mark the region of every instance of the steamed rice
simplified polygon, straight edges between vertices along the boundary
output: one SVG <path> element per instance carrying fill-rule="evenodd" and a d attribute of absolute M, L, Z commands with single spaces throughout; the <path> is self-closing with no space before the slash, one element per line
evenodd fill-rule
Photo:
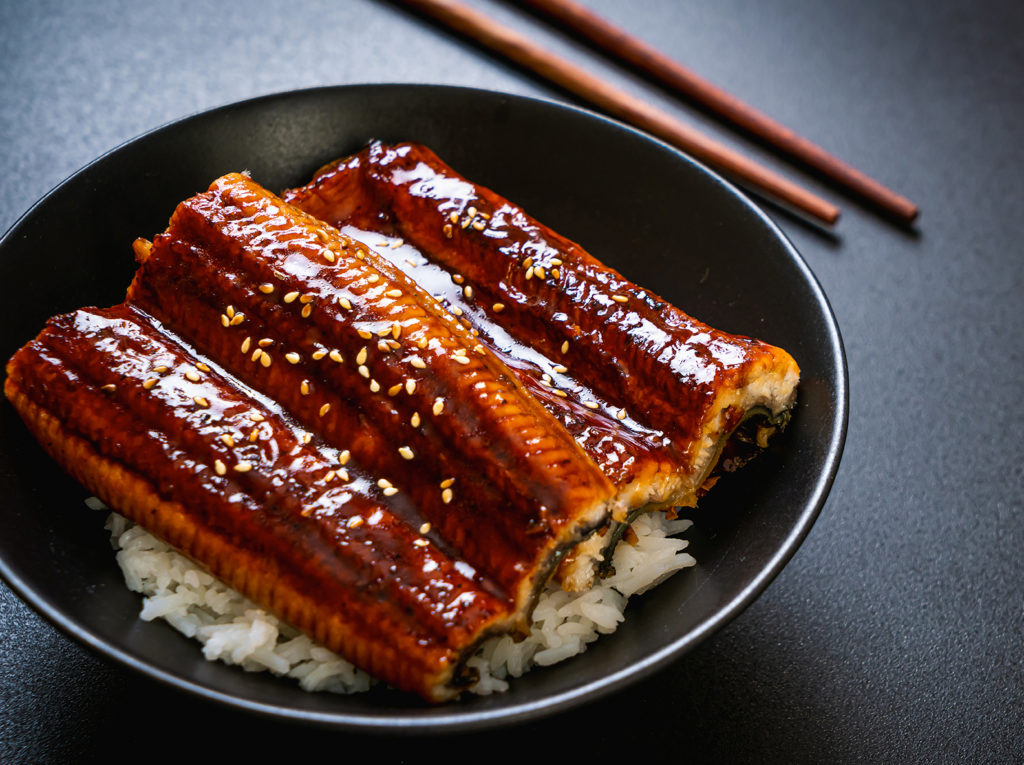
<path fill-rule="evenodd" d="M 202 567 L 116 513 L 109 514 L 106 525 L 128 588 L 144 595 L 140 617 L 147 621 L 160 618 L 187 636 L 200 641 L 205 658 L 240 666 L 247 671 L 266 671 L 296 679 L 304 690 L 349 693 L 364 691 L 376 682 L 371 676 L 262 609 L 209 574 Z M 661 512 L 642 515 L 633 525 L 636 541 L 618 543 L 613 560 L 615 574 L 584 593 L 567 593 L 554 582 L 542 594 L 535 609 L 531 634 L 518 643 L 506 635 L 487 640 L 467 664 L 479 671 L 480 679 L 470 690 L 481 695 L 508 690 L 507 678 L 519 676 L 533 667 L 551 665 L 577 655 L 602 634 L 612 633 L 622 622 L 628 598 L 649 589 L 676 571 L 695 564 L 694 558 L 683 551 L 689 542 L 676 536 L 692 525 L 689 520 L 669 520 Z M 100 501 L 90 497 L 89 506 L 103 509 Z"/>

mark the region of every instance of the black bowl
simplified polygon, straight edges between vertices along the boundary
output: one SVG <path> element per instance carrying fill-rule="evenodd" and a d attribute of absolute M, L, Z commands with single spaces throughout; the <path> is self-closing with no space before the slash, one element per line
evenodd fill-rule
<path fill-rule="evenodd" d="M 698 564 L 629 604 L 625 625 L 580 656 L 514 680 L 510 692 L 433 707 L 386 688 L 355 696 L 303 693 L 294 682 L 204 661 L 197 645 L 164 624 L 139 621 L 140 598 L 126 589 L 103 530 L 103 515 L 83 508 L 84 491 L 58 468 L 32 439 L 9 404 L 0 413 L 0 482 L 7 502 L 0 514 L 0 574 L 25 601 L 65 632 L 118 662 L 188 692 L 261 714 L 342 728 L 400 731 L 476 728 L 541 716 L 598 697 L 648 674 L 681 655 L 733 618 L 779 573 L 809 531 L 827 496 L 841 456 L 847 419 L 847 375 L 840 335 L 826 298 L 806 264 L 774 224 L 731 185 L 679 152 L 619 123 L 565 105 L 484 91 L 436 86 L 376 85 L 314 89 L 259 98 L 189 117 L 139 137 L 91 163 L 44 197 L 0 241 L 0 282 L 6 283 L 7 320 L 0 334 L 5 359 L 37 333 L 49 316 L 83 306 L 119 303 L 134 271 L 130 242 L 162 230 L 175 205 L 226 172 L 246 169 L 272 191 L 304 183 L 320 165 L 358 149 L 371 138 L 424 142 L 464 175 L 501 193 L 624 274 L 711 325 L 731 332 L 756 336 L 789 350 L 803 369 L 799 404 L 790 427 L 764 456 L 718 485 L 695 513 L 690 539 Z"/>

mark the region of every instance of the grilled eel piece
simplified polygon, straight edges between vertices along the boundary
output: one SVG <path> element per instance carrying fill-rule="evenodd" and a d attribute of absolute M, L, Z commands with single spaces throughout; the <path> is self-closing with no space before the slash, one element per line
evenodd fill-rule
<path fill-rule="evenodd" d="M 375 141 L 360 153 L 324 166 L 307 186 L 285 192 L 282 197 L 317 217 L 373 245 L 440 300 L 518 375 L 525 386 L 563 425 L 610 478 L 632 515 L 653 508 L 696 505 L 730 436 L 746 421 L 759 419 L 752 436 L 763 447 L 770 432 L 785 425 L 795 400 L 799 369 L 789 353 L 760 341 L 720 332 L 705 325 L 596 260 L 579 245 L 555 233 L 508 200 L 460 176 L 426 147 L 414 144 L 387 145 Z M 560 570 L 563 587 L 585 589 L 624 527 L 615 524 L 577 548 Z"/>
<path fill-rule="evenodd" d="M 506 589 L 459 558 L 406 497 L 379 488 L 375 474 L 304 428 L 277 404 L 255 392 L 136 307 L 124 304 L 106 310 L 86 309 L 56 317 L 8 362 L 5 392 L 41 444 L 69 473 L 104 501 L 209 568 L 215 575 L 383 680 L 438 702 L 472 681 L 461 661 L 486 634 L 511 628 L 515 618 Z"/>
<path fill-rule="evenodd" d="M 508 595 L 513 620 L 525 632 L 534 602 L 565 553 L 613 517 L 625 518 L 611 482 L 556 420 L 525 389 L 514 374 L 420 286 L 370 249 L 287 204 L 243 175 L 233 174 L 214 181 L 209 190 L 179 204 L 166 231 L 152 241 L 135 244 L 140 266 L 128 292 L 128 302 L 146 311 L 247 384 L 285 407 L 302 425 L 349 454 L 389 488 L 399 490 L 460 558 L 495 581 Z"/>

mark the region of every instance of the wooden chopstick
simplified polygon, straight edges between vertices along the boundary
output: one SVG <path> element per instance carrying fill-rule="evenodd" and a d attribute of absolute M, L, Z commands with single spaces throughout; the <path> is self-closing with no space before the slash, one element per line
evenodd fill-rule
<path fill-rule="evenodd" d="M 834 223 L 839 218 L 839 209 L 831 203 L 712 139 L 656 108 L 622 90 L 607 83 L 573 63 L 547 51 L 524 36 L 495 22 L 485 15 L 454 0 L 400 0 L 405 4 L 430 16 L 589 101 L 605 111 L 661 138 L 734 178 L 828 224 Z"/>
<path fill-rule="evenodd" d="M 836 183 L 875 205 L 883 211 L 903 222 L 910 223 L 918 216 L 918 208 L 914 203 L 832 155 L 822 148 L 737 98 L 661 52 L 599 16 L 574 0 L 520 0 L 548 15 L 572 31 L 580 34 L 617 58 L 645 72 L 681 93 L 819 172 Z"/>

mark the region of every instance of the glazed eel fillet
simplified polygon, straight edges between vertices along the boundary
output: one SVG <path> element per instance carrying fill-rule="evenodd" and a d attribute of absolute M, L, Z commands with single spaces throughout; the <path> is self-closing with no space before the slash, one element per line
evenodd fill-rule
<path fill-rule="evenodd" d="M 463 178 L 422 145 L 372 143 L 360 153 L 324 166 L 307 186 L 284 192 L 283 198 L 372 246 L 432 294 L 507 365 L 577 441 L 614 484 L 630 515 L 655 508 L 693 505 L 712 482 L 712 474 L 731 437 L 743 425 L 742 437 L 754 444 L 744 457 L 764 446 L 770 433 L 786 424 L 796 396 L 799 368 L 788 352 L 765 343 L 710 328 L 596 260 L 580 246 L 555 233 L 508 200 Z M 559 570 L 564 588 L 586 589 L 625 527 L 617 522 L 576 549 Z"/>
<path fill-rule="evenodd" d="M 242 175 L 228 175 L 178 206 L 165 233 L 134 245 L 140 264 L 124 305 L 57 317 L 9 363 L 6 392 L 36 436 L 63 466 L 105 502 L 203 564 L 217 576 L 377 677 L 434 702 L 450 698 L 475 680 L 464 663 L 486 635 L 526 629 L 534 601 L 566 551 L 625 510 L 614 503 L 615 489 L 587 454 L 501 362 L 413 281 L 363 245 L 285 203 Z"/>

